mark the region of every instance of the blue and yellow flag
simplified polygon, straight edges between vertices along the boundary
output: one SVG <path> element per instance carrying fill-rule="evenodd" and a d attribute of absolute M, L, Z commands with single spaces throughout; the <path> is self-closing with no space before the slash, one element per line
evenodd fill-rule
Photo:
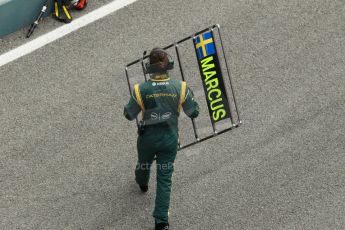
<path fill-rule="evenodd" d="M 212 31 L 209 31 L 197 36 L 194 40 L 194 42 L 197 53 L 198 60 L 200 60 L 208 56 L 212 55 L 216 53 L 216 48 L 214 42 L 213 36 L 211 32 Z"/>

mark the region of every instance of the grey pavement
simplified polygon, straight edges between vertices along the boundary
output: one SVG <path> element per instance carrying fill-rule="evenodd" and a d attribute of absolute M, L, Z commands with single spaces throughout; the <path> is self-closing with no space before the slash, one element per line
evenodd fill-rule
<path fill-rule="evenodd" d="M 129 100 L 124 73 L 124 66 L 141 55 L 143 50 L 170 43 L 214 23 L 221 24 L 238 100 L 244 123 L 241 127 L 178 153 L 173 183 L 170 217 L 171 229 L 344 229 L 345 223 L 345 116 L 345 4 L 344 0 L 242 1 L 227 0 L 191 1 L 141 0 L 30 54 L 0 68 L 0 229 L 86 229 L 153 229 L 152 211 L 154 202 L 155 174 L 153 170 L 149 193 L 142 196 L 133 180 L 136 160 L 136 135 L 135 124 L 126 121 L 122 115 L 123 105 Z M 0 43 L 11 49 L 11 35 Z M 182 118 L 183 125 L 187 120 Z"/>

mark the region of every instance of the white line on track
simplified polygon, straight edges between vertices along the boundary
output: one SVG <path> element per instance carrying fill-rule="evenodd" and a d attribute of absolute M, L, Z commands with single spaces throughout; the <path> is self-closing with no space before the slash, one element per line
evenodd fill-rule
<path fill-rule="evenodd" d="M 116 11 L 120 9 L 137 1 L 138 0 L 115 0 L 81 17 L 74 20 L 69 24 L 64 25 L 35 39 L 12 50 L 0 55 L 0 67 L 9 63 L 34 51 L 58 39 L 83 27 Z"/>

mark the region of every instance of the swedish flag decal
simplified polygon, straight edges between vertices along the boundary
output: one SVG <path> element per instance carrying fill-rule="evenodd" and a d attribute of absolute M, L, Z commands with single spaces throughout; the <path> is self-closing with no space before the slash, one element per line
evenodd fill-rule
<path fill-rule="evenodd" d="M 213 36 L 211 31 L 209 31 L 199 35 L 195 38 L 194 37 L 194 42 L 197 54 L 198 60 L 200 60 L 208 56 L 212 55 L 216 53 L 216 48 L 214 42 Z"/>

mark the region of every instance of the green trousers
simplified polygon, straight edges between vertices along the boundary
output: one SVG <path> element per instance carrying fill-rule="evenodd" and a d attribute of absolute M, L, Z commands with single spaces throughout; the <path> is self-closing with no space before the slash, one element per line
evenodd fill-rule
<path fill-rule="evenodd" d="M 168 223 L 168 213 L 169 209 L 172 180 L 171 181 L 174 168 L 174 162 L 176 157 L 178 137 L 176 132 L 174 132 L 167 128 L 147 128 L 144 134 L 138 137 L 137 145 L 138 153 L 138 161 L 135 172 L 136 182 L 140 185 L 148 185 L 150 177 L 150 169 L 156 155 L 157 173 L 157 182 L 155 206 L 153 214 L 156 223 Z"/>

